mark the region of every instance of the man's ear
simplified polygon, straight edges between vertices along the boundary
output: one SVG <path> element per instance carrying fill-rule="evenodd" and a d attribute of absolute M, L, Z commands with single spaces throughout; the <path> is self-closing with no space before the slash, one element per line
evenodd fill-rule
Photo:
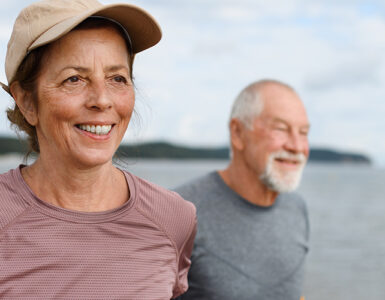
<path fill-rule="evenodd" d="M 235 118 L 232 118 L 230 122 L 230 131 L 231 143 L 233 147 L 234 151 L 235 149 L 239 151 L 240 151 L 244 149 L 244 139 L 243 141 L 245 127 L 243 123 L 239 120 Z"/>
<path fill-rule="evenodd" d="M 18 107 L 26 120 L 30 125 L 35 126 L 36 126 L 38 121 L 36 104 L 34 103 L 32 94 L 23 89 L 18 81 L 14 82 L 10 85 L 10 91 Z"/>

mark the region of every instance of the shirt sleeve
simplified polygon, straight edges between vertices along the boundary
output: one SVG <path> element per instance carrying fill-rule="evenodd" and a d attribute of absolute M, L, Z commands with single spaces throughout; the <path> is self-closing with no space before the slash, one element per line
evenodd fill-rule
<path fill-rule="evenodd" d="M 191 263 L 191 256 L 193 248 L 195 238 L 197 230 L 197 224 L 196 215 L 195 215 L 193 224 L 192 224 L 189 235 L 179 252 L 177 283 L 173 292 L 173 299 L 179 296 L 188 290 L 188 273 Z"/>

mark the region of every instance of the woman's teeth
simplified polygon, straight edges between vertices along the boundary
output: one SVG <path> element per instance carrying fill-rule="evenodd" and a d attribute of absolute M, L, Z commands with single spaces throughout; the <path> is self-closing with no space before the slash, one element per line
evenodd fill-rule
<path fill-rule="evenodd" d="M 105 135 L 109 133 L 112 127 L 112 125 L 79 125 L 78 127 L 83 130 L 89 132 L 100 135 Z"/>

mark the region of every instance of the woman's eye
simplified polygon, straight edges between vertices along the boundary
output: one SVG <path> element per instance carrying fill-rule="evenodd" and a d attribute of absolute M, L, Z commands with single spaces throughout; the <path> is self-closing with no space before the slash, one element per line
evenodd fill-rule
<path fill-rule="evenodd" d="M 80 79 L 78 76 L 72 76 L 70 77 L 65 80 L 65 82 L 74 83 L 78 82 Z"/>
<path fill-rule="evenodd" d="M 115 82 L 122 83 L 127 83 L 127 81 L 125 77 L 121 76 L 116 76 L 113 78 Z"/>

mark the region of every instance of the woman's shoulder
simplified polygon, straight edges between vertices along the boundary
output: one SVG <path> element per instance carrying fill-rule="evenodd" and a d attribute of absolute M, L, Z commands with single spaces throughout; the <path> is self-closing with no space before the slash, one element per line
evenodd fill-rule
<path fill-rule="evenodd" d="M 20 172 L 20 167 L 15 169 L 11 169 L 4 173 L 0 174 L 0 194 L 2 194 L 6 192 L 8 192 L 19 189 L 19 188 L 22 184 L 22 180 Z"/>
<path fill-rule="evenodd" d="M 194 205 L 190 202 L 185 200 L 177 193 L 151 182 L 127 172 L 125 172 L 129 185 L 131 180 L 134 187 L 134 191 L 136 199 L 136 208 L 144 215 L 162 228 L 179 246 L 184 243 L 186 236 L 190 234 L 195 228 L 196 224 L 196 210 Z"/>
<path fill-rule="evenodd" d="M 12 169 L 7 172 L 0 175 L 0 229 L 1 229 L 14 218 L 23 212 L 29 205 L 24 200 L 22 195 L 23 187 L 22 179 L 19 168 L 15 169 Z"/>
<path fill-rule="evenodd" d="M 128 181 L 132 181 L 135 189 L 136 196 L 138 197 L 148 205 L 156 207 L 161 206 L 169 207 L 174 209 L 178 207 L 183 210 L 194 212 L 194 206 L 189 202 L 185 200 L 177 193 L 173 191 L 154 183 L 125 171 L 126 177 Z"/>
<path fill-rule="evenodd" d="M 13 177 L 12 174 L 17 170 L 15 169 L 11 169 L 5 172 L 6 173 L 1 173 L 0 176 L 0 183 L 3 184 L 8 181 Z"/>

